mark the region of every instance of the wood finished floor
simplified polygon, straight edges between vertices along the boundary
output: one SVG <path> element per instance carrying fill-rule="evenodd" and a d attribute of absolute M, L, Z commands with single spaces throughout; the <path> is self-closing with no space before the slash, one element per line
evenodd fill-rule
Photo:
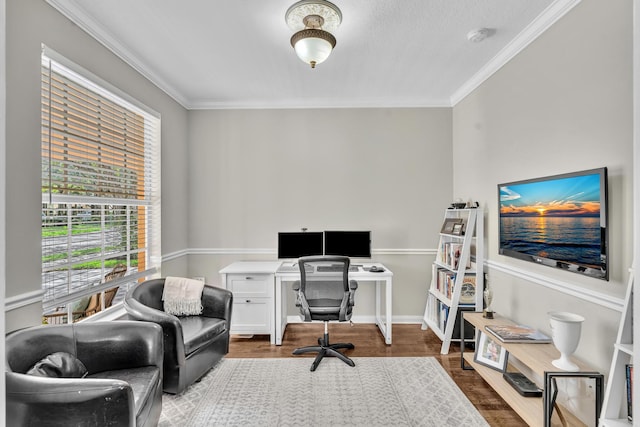
<path fill-rule="evenodd" d="M 434 356 L 491 426 L 502 426 L 515 427 L 527 425 L 474 370 L 461 370 L 459 346 L 453 344 L 448 355 L 440 355 L 441 341 L 430 331 L 423 331 L 418 324 L 407 325 L 403 324 L 393 325 L 393 345 L 387 346 L 376 325 L 370 324 L 355 324 L 351 326 L 345 323 L 339 324 L 332 323 L 329 328 L 330 342 L 352 342 L 356 348 L 345 352 L 349 357 L 409 357 Z M 259 335 L 249 338 L 232 336 L 229 354 L 225 357 L 234 358 L 303 357 L 308 357 L 310 365 L 314 354 L 293 356 L 292 351 L 298 347 L 317 344 L 317 338 L 324 334 L 323 325 L 319 323 L 307 324 L 288 324 L 281 346 L 271 346 L 267 335 Z"/>

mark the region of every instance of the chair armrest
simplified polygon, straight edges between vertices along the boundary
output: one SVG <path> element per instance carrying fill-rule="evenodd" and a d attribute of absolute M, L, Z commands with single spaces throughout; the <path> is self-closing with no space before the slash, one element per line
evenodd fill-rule
<path fill-rule="evenodd" d="M 62 378 L 48 378 L 10 372 L 6 372 L 6 419 L 11 421 L 13 425 L 81 425 L 92 424 L 134 426 L 136 410 L 131 386 L 125 382 L 117 380 Z"/>
<path fill-rule="evenodd" d="M 350 287 L 349 296 L 349 304 L 352 308 L 355 304 L 355 291 L 356 291 L 358 287 L 358 283 L 356 281 L 352 280 L 349 283 L 349 289 Z"/>
<path fill-rule="evenodd" d="M 127 294 L 124 301 L 124 307 L 130 317 L 135 320 L 155 323 L 161 326 L 164 334 L 164 352 L 165 356 L 164 363 L 168 366 L 185 366 L 186 360 L 184 345 L 184 339 L 182 331 L 182 327 L 177 317 L 143 304 Z"/>
<path fill-rule="evenodd" d="M 205 285 L 203 289 L 202 300 L 203 309 L 202 316 L 225 319 L 226 323 L 226 330 L 230 331 L 233 300 L 233 295 L 231 291 L 217 287 Z"/>
<path fill-rule="evenodd" d="M 205 285 L 202 294 L 202 301 L 203 309 L 202 316 L 225 319 L 230 323 L 233 298 L 232 292 L 223 288 L 213 286 Z"/>

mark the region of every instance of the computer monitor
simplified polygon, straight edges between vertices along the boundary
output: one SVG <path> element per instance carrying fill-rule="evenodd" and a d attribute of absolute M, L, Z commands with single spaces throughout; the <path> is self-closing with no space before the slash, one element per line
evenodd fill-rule
<path fill-rule="evenodd" d="M 323 254 L 323 232 L 278 232 L 278 259 L 296 259 L 304 256 L 321 255 Z"/>
<path fill-rule="evenodd" d="M 357 258 L 371 258 L 371 231 L 324 231 L 324 255 L 339 255 Z"/>

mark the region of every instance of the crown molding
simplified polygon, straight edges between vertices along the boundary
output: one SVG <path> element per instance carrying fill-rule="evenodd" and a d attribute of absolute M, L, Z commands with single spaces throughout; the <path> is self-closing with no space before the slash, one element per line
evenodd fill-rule
<path fill-rule="evenodd" d="M 583 0 L 556 0 L 550 5 L 533 21 L 495 56 L 486 64 L 470 79 L 465 83 L 451 96 L 450 105 L 453 107 L 461 101 L 524 49 L 542 34 L 551 26 Z"/>
<path fill-rule="evenodd" d="M 254 100 L 242 103 L 228 102 L 221 102 L 202 100 L 191 101 L 186 107 L 190 110 L 240 109 L 331 109 L 354 108 L 449 108 L 452 106 L 449 99 L 421 100 L 412 99 L 352 99 L 344 103 L 336 103 L 334 99 L 328 100 L 308 100 L 302 103 L 298 100 L 284 100 L 276 102 L 267 102 L 259 100 Z"/>
<path fill-rule="evenodd" d="M 447 99 L 422 100 L 404 99 L 390 101 L 386 99 L 358 100 L 342 104 L 334 104 L 335 100 L 314 100 L 301 103 L 295 100 L 285 100 L 275 103 L 256 100 L 240 103 L 190 99 L 184 96 L 175 88 L 146 66 L 125 46 L 120 43 L 96 21 L 86 14 L 73 2 L 64 2 L 60 0 L 47 0 L 45 1 L 78 26 L 186 109 L 191 110 L 218 109 L 286 109 L 325 108 L 420 108 L 453 107 L 478 87 L 574 7 L 583 0 L 556 0 L 549 6 L 514 39 Z"/>
<path fill-rule="evenodd" d="M 131 67 L 181 105 L 185 108 L 188 108 L 188 100 L 180 94 L 181 93 L 169 84 L 156 73 L 144 66 L 128 48 L 120 43 L 106 31 L 100 23 L 84 13 L 80 7 L 76 7 L 71 3 L 58 0 L 46 0 L 46 2 L 88 34 Z"/>

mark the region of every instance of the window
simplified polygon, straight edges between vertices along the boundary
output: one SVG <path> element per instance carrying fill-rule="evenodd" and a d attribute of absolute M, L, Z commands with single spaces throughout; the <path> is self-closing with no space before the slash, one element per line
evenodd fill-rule
<path fill-rule="evenodd" d="M 129 286 L 150 275 L 160 266 L 160 120 L 158 115 L 78 66 L 45 47 L 42 55 L 41 114 L 42 126 L 42 253 L 43 319 L 44 323 L 61 323 L 79 320 L 103 310 L 121 298 Z"/>

